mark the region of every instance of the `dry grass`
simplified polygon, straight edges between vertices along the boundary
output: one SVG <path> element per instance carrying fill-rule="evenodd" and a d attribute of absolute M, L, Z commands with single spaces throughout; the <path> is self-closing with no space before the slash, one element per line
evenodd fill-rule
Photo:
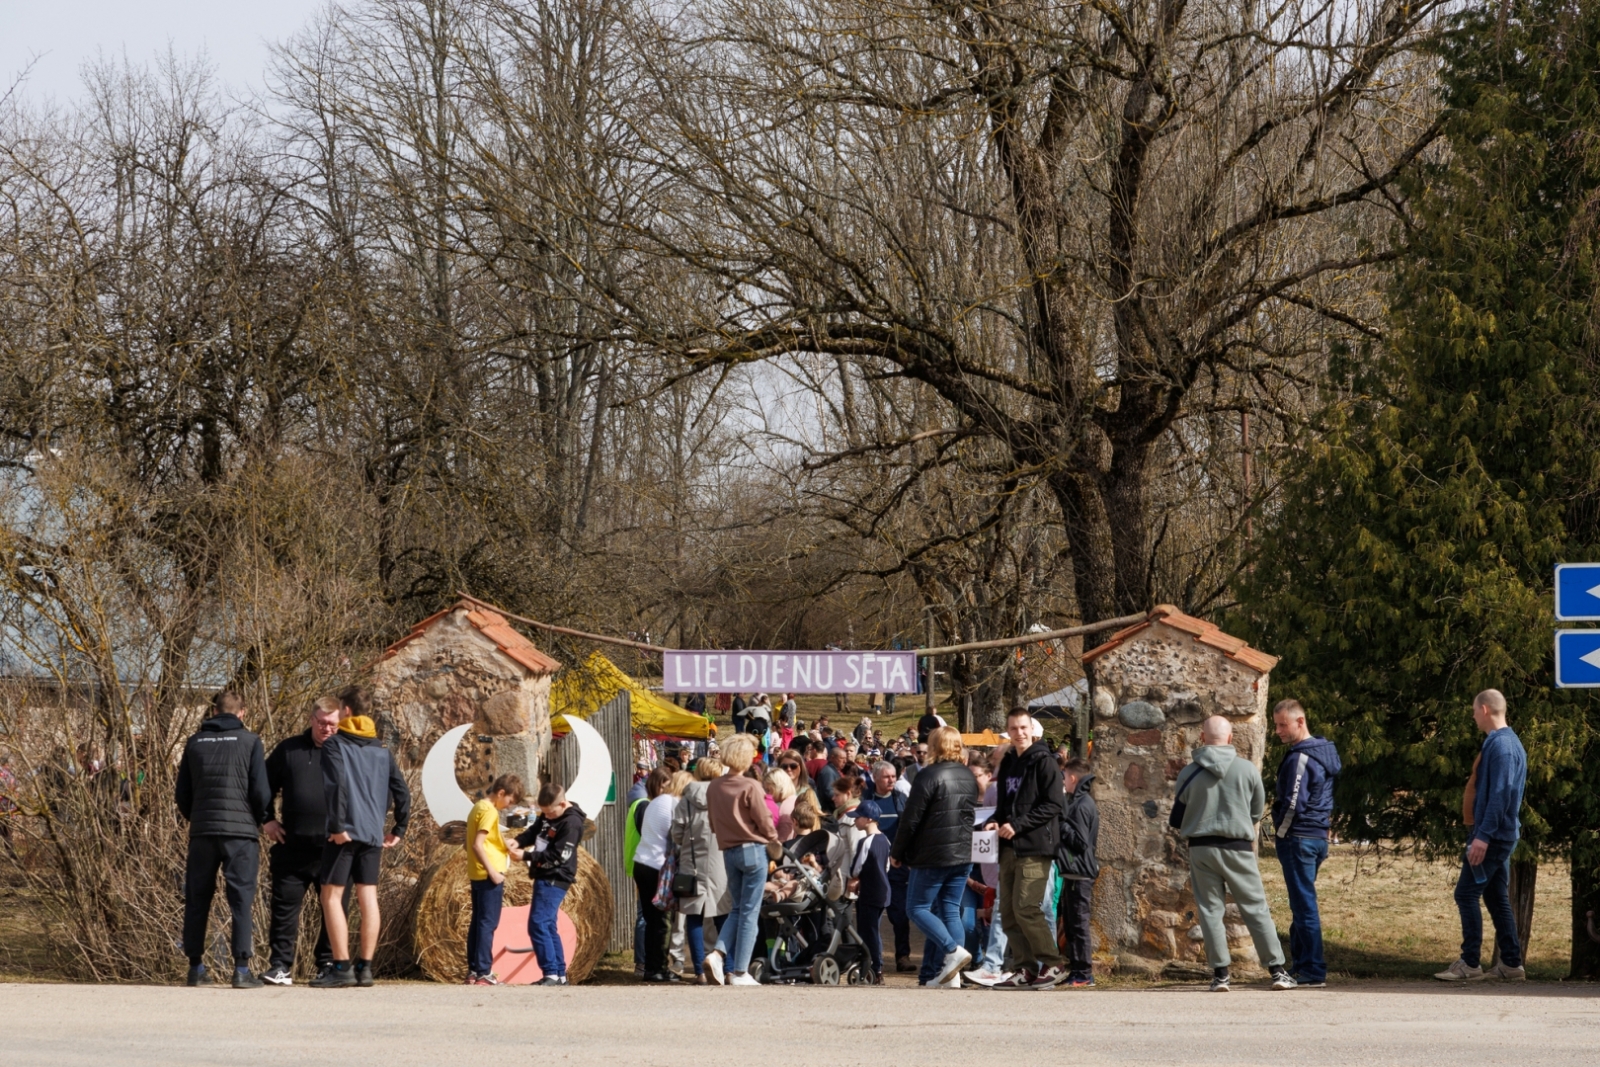
<path fill-rule="evenodd" d="M 1460 948 L 1460 922 L 1452 895 L 1460 867 L 1447 861 L 1433 863 L 1408 855 L 1382 854 L 1348 845 L 1334 846 L 1317 882 L 1329 972 L 1357 977 L 1427 977 L 1457 958 Z M 1559 979 L 1568 974 L 1570 955 L 1570 882 L 1566 861 L 1552 860 L 1540 864 L 1532 936 L 1526 962 L 1530 978 Z M 1260 863 L 1266 888 L 1282 938 L 1287 939 L 1290 911 L 1279 864 L 1268 855 Z M 1485 913 L 1485 942 L 1493 938 L 1492 928 Z"/>

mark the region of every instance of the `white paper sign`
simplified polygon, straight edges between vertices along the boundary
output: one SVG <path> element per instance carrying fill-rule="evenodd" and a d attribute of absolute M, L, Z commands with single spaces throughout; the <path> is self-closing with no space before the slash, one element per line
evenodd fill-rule
<path fill-rule="evenodd" d="M 998 829 L 987 831 L 974 831 L 972 841 L 971 862 L 978 863 L 998 863 Z"/>

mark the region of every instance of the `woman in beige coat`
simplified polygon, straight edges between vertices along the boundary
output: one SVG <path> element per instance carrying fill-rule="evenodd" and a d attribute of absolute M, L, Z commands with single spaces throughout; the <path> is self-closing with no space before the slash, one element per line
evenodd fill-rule
<path fill-rule="evenodd" d="M 678 911 L 685 916 L 685 931 L 697 983 L 709 984 L 704 974 L 705 942 L 704 922 L 713 918 L 719 927 L 729 911 L 730 905 L 725 866 L 720 848 L 712 831 L 706 801 L 709 780 L 722 776 L 725 769 L 720 761 L 712 757 L 699 759 L 694 768 L 695 780 L 685 788 L 671 823 L 670 837 L 678 852 L 678 871 L 680 875 L 692 875 L 696 880 L 696 893 L 691 896 L 680 896 L 677 901 Z"/>

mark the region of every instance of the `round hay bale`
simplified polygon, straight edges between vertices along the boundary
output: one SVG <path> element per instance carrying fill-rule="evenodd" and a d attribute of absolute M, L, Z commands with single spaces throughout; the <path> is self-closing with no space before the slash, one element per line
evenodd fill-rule
<path fill-rule="evenodd" d="M 471 911 L 467 856 L 463 848 L 427 872 L 414 916 L 413 924 L 417 964 L 435 981 L 460 984 L 467 978 L 465 947 Z M 593 970 L 609 943 L 614 904 L 611 888 L 602 867 L 585 849 L 579 848 L 577 878 L 560 905 L 576 929 L 577 945 L 567 962 L 569 982 L 582 983 Z M 503 905 L 508 908 L 528 905 L 532 899 L 532 884 L 523 865 L 513 863 L 508 871 Z"/>

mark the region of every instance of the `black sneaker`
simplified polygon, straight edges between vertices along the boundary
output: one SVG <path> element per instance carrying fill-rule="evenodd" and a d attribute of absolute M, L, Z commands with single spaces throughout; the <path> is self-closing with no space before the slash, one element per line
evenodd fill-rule
<path fill-rule="evenodd" d="M 273 966 L 259 976 L 262 981 L 281 986 L 291 986 L 293 983 L 291 971 L 281 966 Z"/>
<path fill-rule="evenodd" d="M 369 988 L 375 985 L 375 980 L 370 963 L 365 965 L 358 964 L 355 969 L 355 977 L 357 986 L 365 988 Z"/>
<path fill-rule="evenodd" d="M 1286 969 L 1279 967 L 1271 971 L 1271 989 L 1282 991 L 1295 989 L 1298 984 L 1295 978 L 1291 976 Z"/>
<path fill-rule="evenodd" d="M 1068 987 L 1092 987 L 1096 984 L 1092 972 L 1086 971 L 1074 971 L 1061 984 Z"/>
<path fill-rule="evenodd" d="M 247 989 L 260 988 L 263 984 L 260 978 L 251 972 L 248 967 L 239 967 L 234 970 L 231 982 L 232 987 L 236 989 Z"/>
<path fill-rule="evenodd" d="M 357 985 L 357 977 L 351 969 L 332 966 L 312 980 L 309 985 L 315 988 L 342 988 L 353 987 Z"/>
<path fill-rule="evenodd" d="M 558 976 L 546 976 L 542 978 L 537 982 L 532 984 L 539 986 L 565 986 L 569 984 L 565 974 Z"/>
<path fill-rule="evenodd" d="M 192 987 L 204 986 L 214 984 L 214 979 L 204 964 L 192 966 L 188 969 L 185 986 Z"/>
<path fill-rule="evenodd" d="M 1227 967 L 1214 968 L 1214 976 L 1210 985 L 1210 992 L 1230 992 L 1230 973 Z"/>

